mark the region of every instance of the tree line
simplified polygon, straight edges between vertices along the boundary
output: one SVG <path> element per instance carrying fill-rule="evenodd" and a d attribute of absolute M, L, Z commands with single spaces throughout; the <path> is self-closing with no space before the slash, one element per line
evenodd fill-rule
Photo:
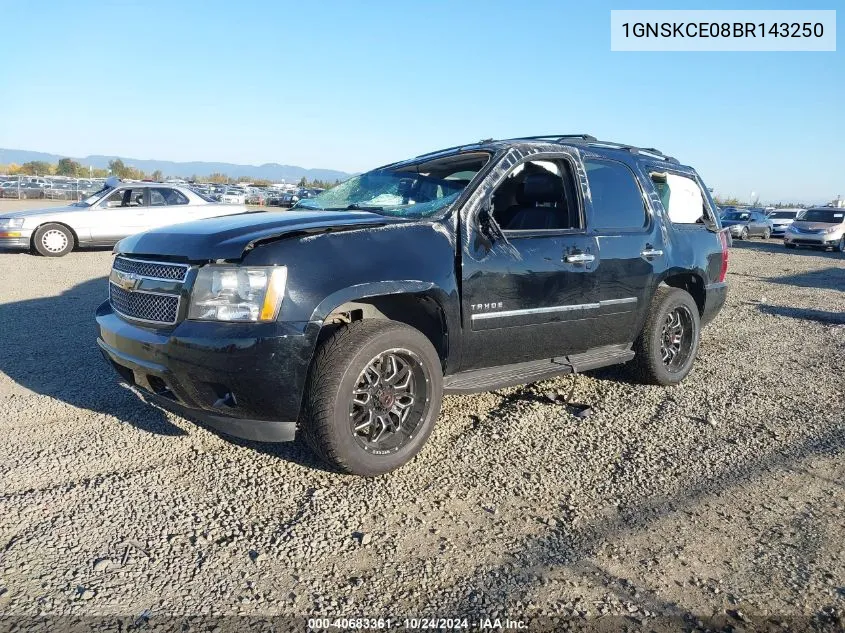
<path fill-rule="evenodd" d="M 714 196 L 714 201 L 720 206 L 726 206 L 757 207 L 761 205 L 759 198 L 752 200 L 751 203 L 740 200 L 734 196 L 724 197 L 718 195 Z M 764 205 L 768 207 L 772 207 L 777 209 L 782 208 L 805 208 L 807 205 L 803 203 L 781 202 Z"/>
<path fill-rule="evenodd" d="M 110 160 L 107 168 L 96 168 L 84 165 L 70 158 L 63 158 L 54 164 L 43 161 L 31 161 L 21 164 L 0 165 L 0 173 L 10 175 L 49 176 L 53 175 L 77 178 L 105 178 L 111 175 L 124 179 L 161 181 L 168 177 L 160 169 L 150 173 L 125 163 L 119 158 Z M 250 183 L 256 186 L 268 186 L 274 183 L 266 179 L 256 179 L 245 176 L 234 178 L 222 173 L 216 172 L 206 176 L 194 174 L 185 179 L 191 182 L 208 182 L 218 184 L 227 184 Z M 304 177 L 298 183 L 301 188 L 329 188 L 340 183 L 339 179 L 331 182 L 318 179 L 310 180 Z"/>

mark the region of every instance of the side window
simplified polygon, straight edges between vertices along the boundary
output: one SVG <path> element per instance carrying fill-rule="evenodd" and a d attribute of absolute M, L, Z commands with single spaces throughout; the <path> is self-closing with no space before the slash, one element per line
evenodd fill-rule
<path fill-rule="evenodd" d="M 616 161 L 599 159 L 586 159 L 585 164 L 590 188 L 593 213 L 592 222 L 596 230 L 619 231 L 643 229 L 647 222 L 647 212 L 641 191 L 634 174 L 625 164 Z"/>
<path fill-rule="evenodd" d="M 150 202 L 151 206 L 159 206 L 182 205 L 189 204 L 189 199 L 177 190 L 168 188 L 150 188 Z"/>
<path fill-rule="evenodd" d="M 668 215 L 671 222 L 679 224 L 693 224 L 702 222 L 704 216 L 709 216 L 706 199 L 699 185 L 694 179 L 676 174 L 652 172 L 650 175 L 661 200 L 662 204 Z"/>
<path fill-rule="evenodd" d="M 117 190 L 107 197 L 103 205 L 109 208 L 122 207 L 133 207 L 144 206 L 144 188 L 127 188 Z"/>
<path fill-rule="evenodd" d="M 582 229 L 574 178 L 569 163 L 565 160 L 537 160 L 524 162 L 516 166 L 496 189 L 492 197 L 492 216 L 503 231 L 524 231 Z"/>

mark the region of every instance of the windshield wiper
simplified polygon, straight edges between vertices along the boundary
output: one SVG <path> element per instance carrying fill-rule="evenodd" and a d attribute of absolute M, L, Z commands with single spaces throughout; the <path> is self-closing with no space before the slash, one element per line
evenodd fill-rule
<path fill-rule="evenodd" d="M 375 211 L 382 211 L 385 209 L 380 206 L 366 206 L 353 203 L 346 207 L 345 210 L 354 210 Z"/>

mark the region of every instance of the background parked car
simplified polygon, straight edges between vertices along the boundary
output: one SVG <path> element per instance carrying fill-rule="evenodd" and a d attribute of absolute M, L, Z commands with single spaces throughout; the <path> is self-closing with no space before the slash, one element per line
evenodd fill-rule
<path fill-rule="evenodd" d="M 245 190 L 232 187 L 223 192 L 220 197 L 220 202 L 227 204 L 245 204 L 247 195 Z"/>
<path fill-rule="evenodd" d="M 784 247 L 789 248 L 794 248 L 799 245 L 804 245 L 824 249 L 833 248 L 845 253 L 845 208 L 829 207 L 819 207 L 804 210 L 788 228 L 784 236 Z"/>
<path fill-rule="evenodd" d="M 769 239 L 773 232 L 771 220 L 767 218 L 763 212 L 759 210 L 743 210 L 741 211 L 733 211 L 726 213 L 722 220 L 722 225 L 728 228 L 730 235 L 744 240 L 754 236 L 758 236 L 764 239 Z"/>
<path fill-rule="evenodd" d="M 768 216 L 772 223 L 772 235 L 777 236 L 782 236 L 790 225 L 792 224 L 798 215 L 804 209 L 799 209 L 777 209 L 770 212 Z"/>
<path fill-rule="evenodd" d="M 148 182 L 122 182 L 116 178 L 109 180 L 104 188 L 81 201 L 64 206 L 4 213 L 0 220 L 0 246 L 24 250 L 32 248 L 44 256 L 57 257 L 65 255 L 78 246 L 101 246 L 110 245 L 127 236 L 153 228 L 189 221 L 246 212 L 246 207 L 214 203 L 185 187 Z"/>

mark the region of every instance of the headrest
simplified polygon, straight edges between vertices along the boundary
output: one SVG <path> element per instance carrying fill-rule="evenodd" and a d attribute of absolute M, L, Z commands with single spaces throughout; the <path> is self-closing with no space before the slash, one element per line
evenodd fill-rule
<path fill-rule="evenodd" d="M 522 190 L 518 196 L 521 204 L 530 204 L 552 202 L 558 202 L 562 200 L 562 181 L 560 177 L 550 173 L 536 173 L 534 174 L 528 174 L 524 177 Z"/>

